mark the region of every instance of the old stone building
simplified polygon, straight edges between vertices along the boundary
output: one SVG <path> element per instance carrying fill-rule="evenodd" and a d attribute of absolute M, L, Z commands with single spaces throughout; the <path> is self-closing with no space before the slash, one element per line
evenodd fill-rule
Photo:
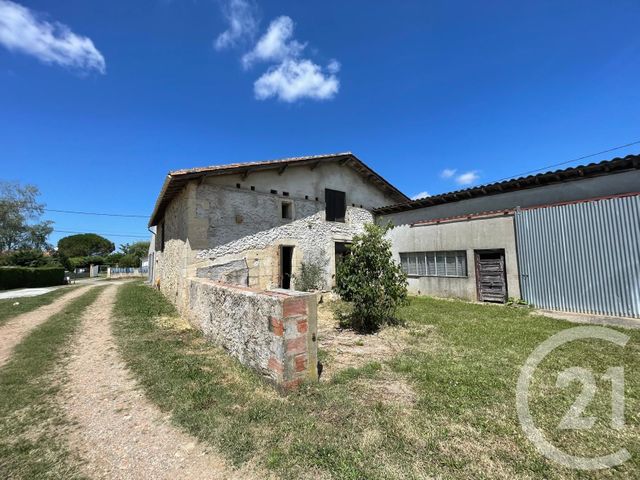
<path fill-rule="evenodd" d="M 355 234 L 362 232 L 365 223 L 374 221 L 372 209 L 410 200 L 351 153 L 336 154 L 181 170 L 168 173 L 150 220 L 154 233 L 149 254 L 151 282 L 178 306 L 179 311 L 216 343 L 221 345 L 242 362 L 278 383 L 287 387 L 317 375 L 316 356 L 315 296 L 295 292 L 296 276 L 303 261 L 323 266 L 324 285 L 330 288 L 334 281 L 336 263 Z"/>
<path fill-rule="evenodd" d="M 150 253 L 150 261 L 153 265 L 153 281 L 182 311 L 186 299 L 187 279 L 196 277 L 213 279 L 260 289 L 295 288 L 295 276 L 302 262 L 321 262 L 325 268 L 325 283 L 330 288 L 334 278 L 336 257 L 366 223 L 373 221 L 372 209 L 395 203 L 407 201 L 407 197 L 350 153 L 328 155 L 190 169 L 171 172 L 166 178 L 150 221 L 156 232 Z"/>
<path fill-rule="evenodd" d="M 325 287 L 333 286 L 337 261 L 367 222 L 392 223 L 396 227 L 388 233 L 394 257 L 407 274 L 410 293 L 503 303 L 510 297 L 521 298 L 544 308 L 577 312 L 640 317 L 640 157 L 636 155 L 484 185 L 412 201 L 350 153 L 345 153 L 173 171 L 167 176 L 149 222 L 154 232 L 149 255 L 150 278 L 204 334 L 242 361 L 285 387 L 316 376 L 316 296 L 295 291 L 296 276 L 303 262 L 322 265 Z"/>

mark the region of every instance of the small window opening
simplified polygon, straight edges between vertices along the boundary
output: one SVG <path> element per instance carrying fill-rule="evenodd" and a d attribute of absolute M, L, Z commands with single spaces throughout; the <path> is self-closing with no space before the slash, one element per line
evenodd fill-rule
<path fill-rule="evenodd" d="M 240 189 L 241 188 L 241 184 L 239 183 L 237 183 L 236 186 L 236 188 Z"/>
<path fill-rule="evenodd" d="M 289 196 L 289 192 L 287 192 L 283 191 L 282 194 L 284 196 Z"/>
<path fill-rule="evenodd" d="M 271 189 L 270 192 L 272 194 L 276 194 L 278 193 L 277 190 Z"/>
<path fill-rule="evenodd" d="M 309 198 L 309 196 L 307 195 L 305 195 L 305 200 L 308 200 Z"/>
<path fill-rule="evenodd" d="M 319 199 L 318 197 L 315 197 L 315 198 L 316 203 Z"/>
<path fill-rule="evenodd" d="M 251 191 L 255 191 L 255 186 L 252 186 L 250 187 Z"/>
<path fill-rule="evenodd" d="M 346 195 L 345 192 L 329 189 L 325 189 L 326 217 L 326 221 L 345 223 L 346 204 L 345 199 Z"/>
<path fill-rule="evenodd" d="M 292 203 L 290 202 L 282 202 L 281 207 L 281 218 L 284 219 L 292 219 Z"/>

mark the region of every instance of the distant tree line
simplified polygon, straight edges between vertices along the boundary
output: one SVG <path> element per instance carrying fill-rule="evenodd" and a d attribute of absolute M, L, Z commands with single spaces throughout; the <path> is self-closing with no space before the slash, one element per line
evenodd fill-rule
<path fill-rule="evenodd" d="M 46 241 L 53 230 L 53 222 L 39 220 L 44 212 L 44 204 L 38 202 L 37 198 L 40 192 L 36 186 L 7 182 L 0 182 L 0 266 L 18 266 L 31 267 L 62 266 L 68 270 L 85 267 L 91 264 L 127 267 L 140 267 L 142 258 L 147 256 L 149 242 L 126 243 L 119 246 L 121 251 L 117 252 L 114 243 L 103 237 L 94 233 L 72 235 L 60 239 L 56 249 Z"/>

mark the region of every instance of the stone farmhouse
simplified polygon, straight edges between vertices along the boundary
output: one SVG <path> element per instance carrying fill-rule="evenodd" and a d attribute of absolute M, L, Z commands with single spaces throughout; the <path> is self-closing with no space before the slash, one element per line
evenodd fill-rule
<path fill-rule="evenodd" d="M 207 278 L 264 290 L 276 288 L 295 289 L 295 275 L 302 261 L 322 261 L 325 265 L 325 284 L 330 289 L 334 279 L 336 262 L 354 235 L 361 232 L 365 223 L 374 221 L 373 209 L 410 200 L 351 153 L 335 154 L 173 171 L 166 178 L 150 221 L 156 232 L 151 253 L 154 281 L 159 281 L 161 290 L 184 311 L 189 278 Z"/>
<path fill-rule="evenodd" d="M 410 293 L 459 298 L 475 301 L 506 302 L 509 297 L 521 298 L 544 308 L 640 318 L 640 155 L 632 156 L 503 181 L 412 201 L 350 152 L 181 170 L 168 173 L 148 224 L 153 234 L 149 255 L 150 281 L 175 303 L 181 313 L 234 356 L 285 388 L 317 376 L 316 296 L 295 291 L 297 274 L 303 261 L 323 264 L 326 289 L 334 285 L 336 266 L 366 222 L 392 223 L 395 227 L 389 234 L 394 256 L 408 275 Z"/>

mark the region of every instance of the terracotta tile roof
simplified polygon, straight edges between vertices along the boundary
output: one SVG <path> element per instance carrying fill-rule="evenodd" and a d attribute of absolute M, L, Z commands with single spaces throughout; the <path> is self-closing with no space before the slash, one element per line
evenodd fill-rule
<path fill-rule="evenodd" d="M 149 222 L 149 226 L 157 225 L 169 203 L 184 187 L 191 180 L 208 176 L 239 174 L 248 175 L 262 170 L 279 169 L 283 171 L 290 165 L 295 166 L 309 165 L 312 169 L 321 162 L 338 162 L 351 168 L 399 202 L 409 201 L 409 198 L 360 160 L 352 152 L 343 152 L 331 154 L 295 157 L 272 160 L 227 164 L 171 171 L 167 176 L 157 200 Z"/>
<path fill-rule="evenodd" d="M 625 157 L 558 170 L 473 187 L 465 189 L 436 195 L 406 202 L 400 202 L 396 204 L 378 208 L 373 211 L 377 214 L 387 214 L 396 213 L 474 198 L 530 188 L 534 188 L 579 179 L 611 174 L 634 169 L 640 169 L 640 155 L 629 155 Z"/>

